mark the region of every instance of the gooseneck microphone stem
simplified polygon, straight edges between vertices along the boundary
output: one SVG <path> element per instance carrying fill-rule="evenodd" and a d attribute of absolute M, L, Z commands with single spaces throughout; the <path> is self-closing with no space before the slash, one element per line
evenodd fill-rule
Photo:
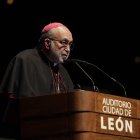
<path fill-rule="evenodd" d="M 92 79 L 84 69 L 76 62 L 75 63 L 83 72 L 86 76 L 90 79 L 93 86 L 93 90 L 96 91 L 97 91 L 96 88 L 96 87 L 93 80 Z"/>
<path fill-rule="evenodd" d="M 101 69 L 95 65 L 86 61 L 81 60 L 77 59 L 71 59 L 71 61 L 73 61 L 78 64 L 77 65 L 79 64 L 76 62 L 80 62 L 85 64 L 90 65 L 94 67 L 100 71 L 105 75 L 115 82 L 116 83 L 123 89 L 125 97 L 127 97 L 127 94 L 124 86 L 119 82 L 110 76 L 105 72 Z M 90 78 L 93 84 L 95 83 L 93 81 L 88 74 L 81 68 L 86 75 Z M 94 87 L 95 88 L 96 88 L 95 84 Z M 79 65 L 79 67 L 80 67 L 80 66 Z M 94 88 L 94 90 L 95 90 L 95 89 Z"/>

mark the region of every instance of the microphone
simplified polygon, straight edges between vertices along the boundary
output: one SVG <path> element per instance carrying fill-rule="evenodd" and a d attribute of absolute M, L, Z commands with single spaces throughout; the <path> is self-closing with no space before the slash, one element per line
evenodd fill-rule
<path fill-rule="evenodd" d="M 90 77 L 89 75 L 81 66 L 78 62 L 79 61 L 77 61 L 73 59 L 67 59 L 66 62 L 73 62 L 81 69 L 79 70 L 83 70 L 81 71 L 87 76 L 85 77 L 89 77 L 88 78 L 91 82 L 92 83 L 93 91 L 99 92 L 97 91 L 99 91 L 97 86 L 95 86 L 95 84 L 92 78 L 91 79 L 91 75 Z M 78 85 L 78 87 L 79 87 L 79 86 Z M 80 87 L 81 87 L 81 86 L 80 85 Z"/>
<path fill-rule="evenodd" d="M 81 60 L 77 59 L 71 59 L 67 61 L 71 61 L 76 62 L 74 63 L 78 65 L 76 66 L 80 66 L 79 67 L 88 77 L 92 82 L 94 89 L 96 92 L 96 87 L 93 80 L 92 79 L 82 68 L 77 62 L 86 64 L 94 67 L 100 71 L 101 72 L 112 80 L 116 83 L 123 89 L 125 97 L 127 97 L 127 94 L 125 88 L 122 84 L 112 77 L 110 76 L 105 72 L 101 69 L 95 65 L 86 61 Z"/>

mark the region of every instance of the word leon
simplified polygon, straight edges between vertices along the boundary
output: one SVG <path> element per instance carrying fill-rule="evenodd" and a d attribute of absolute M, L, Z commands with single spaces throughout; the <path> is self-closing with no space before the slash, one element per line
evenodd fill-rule
<path fill-rule="evenodd" d="M 133 131 L 133 124 L 131 120 L 130 121 L 121 119 L 121 117 L 119 117 L 119 118 L 115 120 L 114 118 L 109 117 L 105 119 L 104 118 L 102 115 L 100 118 L 101 123 L 100 121 L 101 127 L 101 129 L 108 130 L 114 130 L 112 131 L 116 130 L 120 132 L 123 131 L 128 133 L 132 133 Z"/>

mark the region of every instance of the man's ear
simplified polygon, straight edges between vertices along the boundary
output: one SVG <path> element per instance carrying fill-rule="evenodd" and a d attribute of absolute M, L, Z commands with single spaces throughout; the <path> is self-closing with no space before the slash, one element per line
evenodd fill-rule
<path fill-rule="evenodd" d="M 51 44 L 51 40 L 47 38 L 44 40 L 44 45 L 45 49 L 49 50 L 50 44 Z"/>

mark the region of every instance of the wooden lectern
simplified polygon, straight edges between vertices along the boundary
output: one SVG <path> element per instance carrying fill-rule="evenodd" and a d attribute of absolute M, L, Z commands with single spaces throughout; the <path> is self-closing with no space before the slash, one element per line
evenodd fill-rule
<path fill-rule="evenodd" d="M 107 94 L 96 92 L 90 91 L 78 90 L 72 93 L 64 94 L 56 94 L 43 96 L 31 97 L 26 97 L 17 99 L 11 98 L 9 102 L 9 108 L 6 114 L 5 120 L 18 129 L 19 136 L 21 140 L 140 140 L 140 100 L 133 99 Z M 15 106 L 17 103 L 18 107 Z"/>

